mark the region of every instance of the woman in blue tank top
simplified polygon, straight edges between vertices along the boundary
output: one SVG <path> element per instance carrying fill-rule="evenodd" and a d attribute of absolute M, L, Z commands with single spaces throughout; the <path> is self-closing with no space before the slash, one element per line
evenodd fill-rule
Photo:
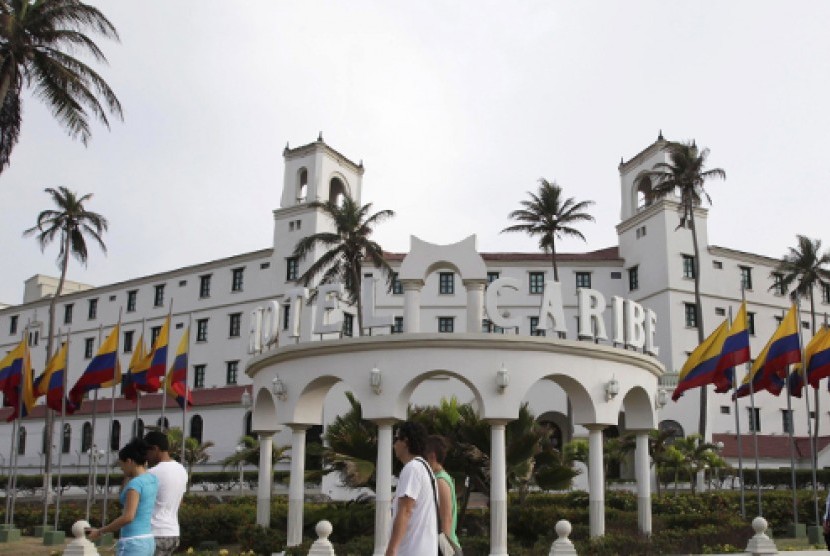
<path fill-rule="evenodd" d="M 151 528 L 151 517 L 158 489 L 158 482 L 155 476 L 146 472 L 147 458 L 147 447 L 142 439 L 134 439 L 119 451 L 119 464 L 128 481 L 120 495 L 122 514 L 108 524 L 98 529 L 90 529 L 89 538 L 94 541 L 104 533 L 121 530 L 120 537 L 116 547 L 116 556 L 154 556 L 155 544 Z"/>

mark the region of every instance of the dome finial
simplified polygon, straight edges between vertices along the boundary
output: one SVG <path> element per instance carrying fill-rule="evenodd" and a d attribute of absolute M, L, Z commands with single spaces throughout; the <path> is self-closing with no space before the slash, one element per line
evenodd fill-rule
<path fill-rule="evenodd" d="M 660 141 L 664 140 L 663 134 L 662 133 L 662 129 L 660 129 L 658 133 L 658 141 Z"/>
<path fill-rule="evenodd" d="M 322 131 L 320 131 L 317 140 L 319 142 L 323 142 L 323 135 Z"/>

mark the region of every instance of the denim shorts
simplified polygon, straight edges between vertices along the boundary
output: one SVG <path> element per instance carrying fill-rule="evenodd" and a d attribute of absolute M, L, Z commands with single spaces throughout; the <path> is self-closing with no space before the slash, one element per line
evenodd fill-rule
<path fill-rule="evenodd" d="M 122 538 L 116 543 L 115 556 L 153 556 L 155 548 L 155 541 L 153 535 L 141 535 L 141 536 Z"/>

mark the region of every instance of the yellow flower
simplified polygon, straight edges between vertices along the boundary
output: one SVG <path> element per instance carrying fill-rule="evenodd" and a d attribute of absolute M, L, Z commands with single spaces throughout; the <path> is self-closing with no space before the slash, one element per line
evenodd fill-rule
<path fill-rule="evenodd" d="M 228 556 L 229 552 L 227 549 L 220 549 L 218 553 L 219 555 L 220 556 Z"/>
<path fill-rule="evenodd" d="M 194 548 L 193 547 L 189 547 L 186 552 L 186 554 L 194 554 L 195 552 Z"/>

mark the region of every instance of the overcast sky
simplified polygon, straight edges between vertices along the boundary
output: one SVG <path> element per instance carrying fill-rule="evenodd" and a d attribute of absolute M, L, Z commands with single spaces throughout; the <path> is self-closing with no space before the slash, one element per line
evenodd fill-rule
<path fill-rule="evenodd" d="M 567 195 L 595 202 L 596 223 L 582 226 L 588 242 L 567 241 L 562 250 L 581 252 L 615 245 L 620 206 L 618 163 L 653 143 L 661 129 L 668 140 L 690 140 L 711 149 L 710 166 L 725 169 L 728 180 L 710 184 L 709 236 L 713 244 L 780 258 L 799 233 L 829 241 L 827 221 L 830 178 L 830 2 L 677 2 L 629 0 L 625 2 L 491 2 L 477 1 L 369 2 L 162 0 L 122 2 L 95 0 L 121 34 L 121 43 L 96 38 L 111 63 L 98 69 L 121 99 L 126 120 L 113 122 L 111 132 L 97 126 L 88 148 L 68 138 L 39 100 L 26 96 L 22 134 L 9 168 L 0 177 L 0 302 L 21 303 L 24 280 L 37 273 L 56 275 L 57 245 L 41 254 L 34 239 L 20 236 L 50 204 L 43 188 L 61 185 L 95 196 L 87 207 L 108 217 L 107 257 L 92 247 L 88 269 L 72 261 L 69 279 L 100 285 L 271 246 L 273 208 L 278 207 L 283 177 L 282 148 L 313 142 L 321 130 L 328 145 L 366 166 L 363 201 L 398 212 L 396 219 L 379 227 L 377 237 L 387 250 L 407 251 L 410 233 L 436 243 L 450 243 L 476 233 L 481 251 L 536 251 L 536 240 L 498 232 L 510 223 L 507 216 L 543 176 L 562 185 Z"/>

